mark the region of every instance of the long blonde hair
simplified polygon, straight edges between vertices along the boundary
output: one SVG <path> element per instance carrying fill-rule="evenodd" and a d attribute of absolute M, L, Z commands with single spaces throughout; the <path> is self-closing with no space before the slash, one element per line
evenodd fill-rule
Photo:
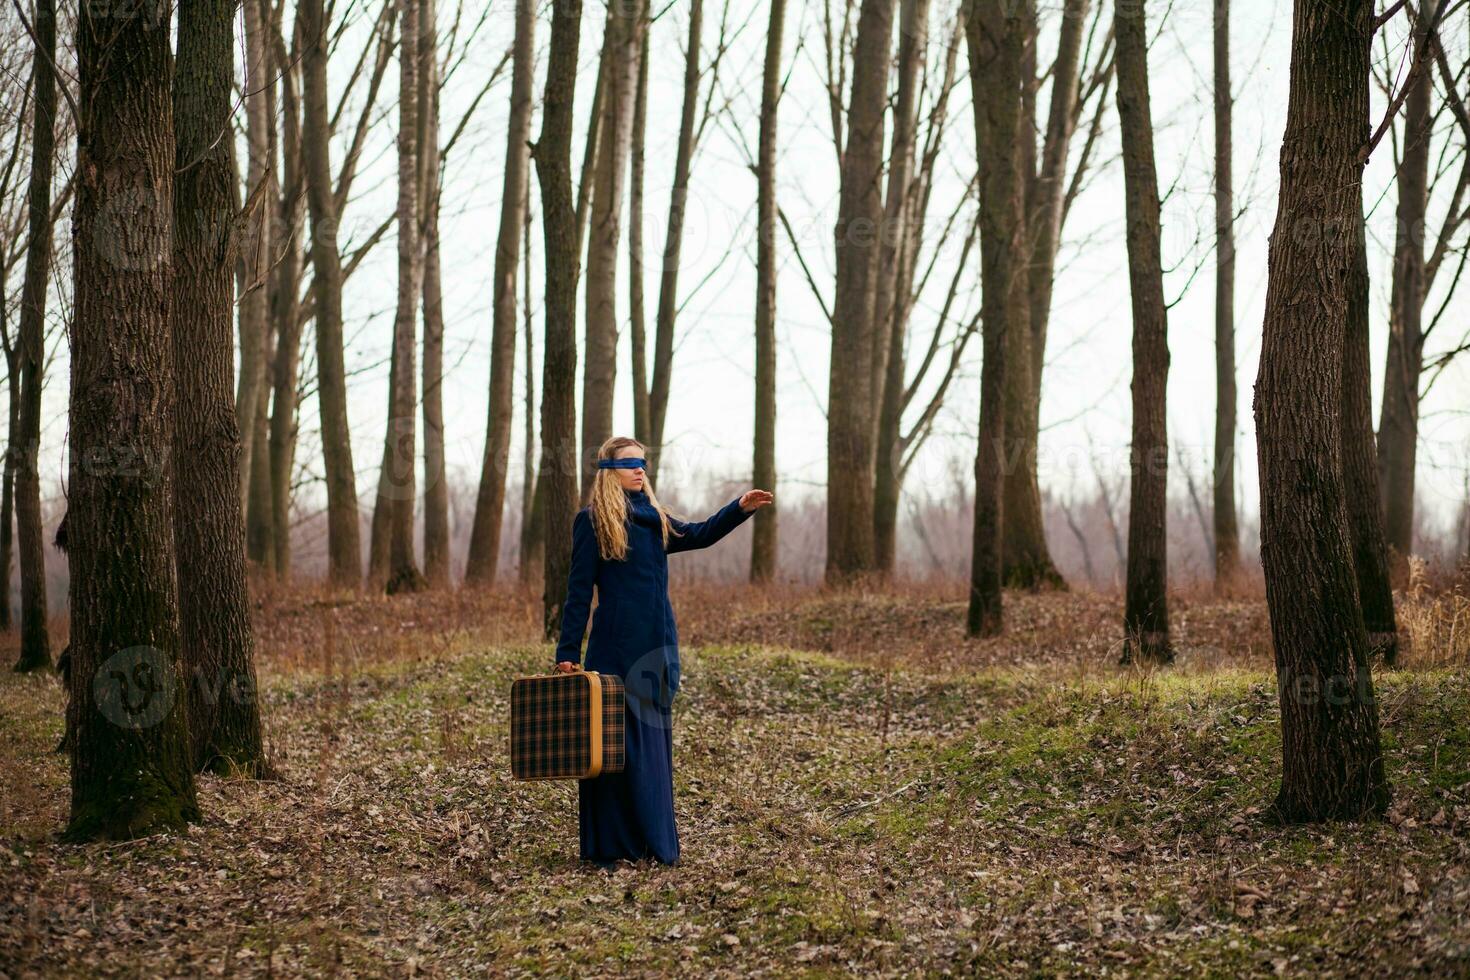
<path fill-rule="evenodd" d="M 605 560 L 626 560 L 628 547 L 627 523 L 630 511 L 628 499 L 615 470 L 598 468 L 595 472 L 590 497 L 591 516 L 598 541 L 600 557 Z M 670 535 L 680 536 L 671 526 L 669 514 L 659 502 L 645 471 L 643 491 L 661 518 L 663 545 L 667 548 Z M 618 451 L 629 446 L 637 447 L 641 452 L 646 452 L 645 447 L 635 439 L 623 436 L 614 436 L 600 446 L 597 458 L 603 460 L 616 458 Z"/>

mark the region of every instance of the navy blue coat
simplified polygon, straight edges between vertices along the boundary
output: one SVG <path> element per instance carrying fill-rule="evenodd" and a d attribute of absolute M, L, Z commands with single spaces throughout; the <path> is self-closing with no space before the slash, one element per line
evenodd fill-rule
<path fill-rule="evenodd" d="M 589 507 L 575 514 L 572 531 L 573 544 L 567 596 L 563 608 L 556 660 L 577 662 L 595 585 L 598 601 L 586 650 L 585 669 L 623 676 L 629 695 L 668 704 L 681 685 L 677 627 L 668 594 L 668 554 L 712 546 L 750 516 L 735 498 L 705 521 L 687 523 L 670 517 L 671 532 L 666 553 L 657 512 L 644 491 L 625 491 L 630 506 L 627 559 L 607 561 L 600 556 Z"/>

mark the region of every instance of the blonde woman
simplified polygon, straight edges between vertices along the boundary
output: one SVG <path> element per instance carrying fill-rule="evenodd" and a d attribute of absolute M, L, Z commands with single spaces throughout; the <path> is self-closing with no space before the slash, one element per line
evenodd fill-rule
<path fill-rule="evenodd" d="M 582 642 L 595 585 L 598 603 L 586 649 L 585 669 L 622 676 L 627 694 L 625 769 L 579 781 L 580 857 L 609 868 L 618 860 L 651 858 L 668 865 L 679 862 L 679 845 L 673 805 L 671 704 L 680 680 L 677 628 L 668 595 L 667 554 L 712 546 L 760 508 L 774 502 L 771 492 L 751 489 L 702 522 L 686 523 L 665 512 L 647 481 L 643 446 L 632 438 L 614 437 L 600 446 L 590 505 L 577 512 L 572 527 L 573 553 L 556 654 L 557 671 L 579 670 Z"/>

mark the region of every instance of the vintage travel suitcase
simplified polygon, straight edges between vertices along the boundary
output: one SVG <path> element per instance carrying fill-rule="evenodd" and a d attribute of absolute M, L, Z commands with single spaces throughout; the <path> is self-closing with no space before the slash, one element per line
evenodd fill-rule
<path fill-rule="evenodd" d="M 511 762 L 513 777 L 523 780 L 591 778 L 603 773 L 621 772 L 625 764 L 625 697 L 622 679 L 616 675 L 580 670 L 516 678 L 511 687 Z"/>

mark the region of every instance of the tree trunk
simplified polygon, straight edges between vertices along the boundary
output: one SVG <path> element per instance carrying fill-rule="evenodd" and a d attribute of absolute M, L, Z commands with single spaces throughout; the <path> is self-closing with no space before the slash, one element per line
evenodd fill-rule
<path fill-rule="evenodd" d="M 904 248 L 910 237 L 907 230 L 917 142 L 916 108 L 928 41 L 929 0 L 900 0 L 900 40 L 897 70 L 898 80 L 883 229 L 880 241 L 874 310 L 871 389 L 880 408 L 872 413 L 874 458 L 874 569 L 883 575 L 891 575 L 895 565 L 897 509 L 901 490 L 899 428 L 894 411 L 903 381 L 902 372 L 891 372 L 888 367 L 895 352 L 901 352 L 904 321 L 899 315 L 898 293 Z"/>
<path fill-rule="evenodd" d="M 394 324 L 393 367 L 390 371 L 390 407 L 378 504 L 388 512 L 388 593 L 420 591 L 427 583 L 415 562 L 414 523 L 416 492 L 416 336 L 423 267 L 419 236 L 419 187 L 420 149 L 418 140 L 419 6 L 425 0 L 398 0 L 400 19 L 400 82 L 398 150 L 398 196 L 396 222 L 398 230 L 398 301 Z"/>
<path fill-rule="evenodd" d="M 45 311 L 52 249 L 51 186 L 54 162 L 54 132 L 57 98 L 54 62 L 56 45 L 54 0 L 37 0 L 34 24 L 37 48 L 33 64 L 33 102 L 32 163 L 28 193 L 27 252 L 19 318 L 18 357 L 20 395 L 19 428 L 11 430 L 12 443 L 17 445 L 14 499 L 19 549 L 21 644 L 15 670 L 23 672 L 50 668 L 51 660 L 48 626 L 39 465 L 42 384 L 45 359 Z M 11 387 L 18 382 L 12 373 Z"/>
<path fill-rule="evenodd" d="M 268 574 L 273 572 L 275 565 L 274 548 L 273 505 L 268 445 L 270 421 L 270 388 L 262 384 L 255 402 L 254 433 L 251 444 L 261 450 L 251 454 L 250 464 L 249 487 L 245 531 L 249 558 Z M 274 321 L 267 330 L 262 356 L 264 365 L 271 365 L 275 358 Z"/>
<path fill-rule="evenodd" d="M 894 0 L 862 0 L 854 50 L 854 70 L 848 117 L 849 127 L 841 168 L 838 216 L 834 233 L 836 249 L 836 290 L 833 310 L 827 424 L 827 548 L 824 577 L 829 585 L 841 584 L 872 569 L 874 560 L 873 519 L 874 452 L 872 375 L 875 287 L 883 207 L 880 179 L 883 167 L 884 119 L 887 100 L 891 28 Z"/>
<path fill-rule="evenodd" d="M 762 83 L 757 171 L 758 195 L 757 285 L 755 319 L 755 400 L 753 474 L 754 486 L 773 489 L 777 482 L 775 451 L 777 410 L 776 387 L 777 350 L 776 331 L 778 258 L 776 248 L 778 217 L 776 194 L 776 170 L 778 163 L 778 110 L 781 91 L 782 61 L 786 0 L 771 0 Z M 778 561 L 778 505 L 763 508 L 754 514 L 749 578 L 752 583 L 766 583 L 774 579 Z"/>
<path fill-rule="evenodd" d="M 424 574 L 429 586 L 446 587 L 450 579 L 450 544 L 449 507 L 445 455 L 442 379 L 443 375 L 444 328 L 438 219 L 440 206 L 439 89 L 435 0 L 420 0 L 419 142 L 423 241 L 422 276 L 424 335 L 423 376 L 424 464 Z"/>
<path fill-rule="evenodd" d="M 1426 70 L 1411 75 L 1404 105 L 1404 144 L 1396 181 L 1398 194 L 1397 219 L 1386 368 L 1378 437 L 1378 463 L 1385 533 L 1395 577 L 1402 580 L 1407 574 L 1407 559 L 1413 548 L 1415 477 L 1420 393 L 1419 381 L 1423 360 L 1422 310 L 1425 292 L 1424 239 L 1432 129 L 1430 109 L 1432 74 Z M 1413 32 L 1414 50 L 1420 50 L 1425 33 L 1435 19 L 1436 0 L 1422 0 Z"/>
<path fill-rule="evenodd" d="M 608 6 L 605 41 L 611 52 L 600 128 L 596 178 L 591 207 L 591 236 L 588 244 L 585 339 L 586 359 L 583 380 L 581 499 L 586 503 L 596 471 L 596 451 L 611 436 L 618 333 L 616 306 L 616 276 L 621 229 L 624 178 L 631 144 L 632 114 L 644 28 L 644 3 L 636 0 L 632 4 L 614 3 Z"/>
<path fill-rule="evenodd" d="M 1235 445 L 1237 422 L 1237 399 L 1234 312 L 1235 257 L 1232 170 L 1232 97 L 1229 60 L 1229 0 L 1214 0 L 1214 24 L 1213 28 L 1216 273 L 1215 312 L 1216 374 L 1217 389 L 1213 473 L 1213 526 L 1215 582 L 1217 589 L 1228 587 L 1240 575 L 1240 549 L 1235 497 Z"/>
<path fill-rule="evenodd" d="M 173 543 L 173 487 L 169 450 L 173 436 L 172 357 L 168 323 L 175 151 L 170 93 L 173 71 L 168 8 L 144 6 L 135 16 L 118 18 L 105 8 L 82 5 L 77 18 L 79 106 L 74 243 L 75 310 L 71 330 L 70 441 L 67 521 L 71 580 L 70 672 L 71 798 L 67 838 L 78 840 L 135 838 L 199 820 L 187 730 L 186 681 L 181 666 Z"/>
<path fill-rule="evenodd" d="M 1147 34 L 1142 7 L 1115 0 L 1115 28 L 1118 83 L 1116 95 L 1122 136 L 1131 301 L 1133 321 L 1132 439 L 1130 457 L 1130 507 L 1128 537 L 1124 663 L 1136 658 L 1165 662 L 1172 661 L 1167 600 L 1167 465 L 1166 393 L 1169 361 L 1160 246 L 1160 212 L 1148 85 Z"/>
<path fill-rule="evenodd" d="M 1069 147 L 1074 131 L 1082 43 L 1088 6 L 1087 0 L 1066 0 L 1063 6 L 1041 162 L 1035 176 L 1028 181 L 1026 218 L 1031 260 L 1027 274 L 1029 333 L 1011 345 L 1007 426 L 1003 577 L 1008 584 L 1023 588 L 1066 588 L 1066 583 L 1054 564 L 1046 541 L 1037 470 L 1041 391 L 1057 252 L 1061 236 Z M 1028 58 L 1028 95 L 1034 87 L 1034 56 Z M 1023 150 L 1034 157 L 1034 138 L 1023 140 Z M 1027 30 L 1035 30 L 1034 9 L 1028 7 Z M 1016 358 L 1025 354 L 1025 367 L 1018 366 Z M 1028 107 L 1025 117 L 1030 121 L 1033 110 Z"/>
<path fill-rule="evenodd" d="M 1370 656 L 1380 652 L 1386 664 L 1394 664 L 1398 653 L 1397 630 L 1386 541 L 1384 536 L 1372 416 L 1369 278 L 1361 194 L 1354 196 L 1355 214 L 1349 229 L 1354 241 L 1347 282 L 1347 310 L 1343 367 L 1342 428 L 1343 451 L 1342 464 L 1349 531 Z"/>
<path fill-rule="evenodd" d="M 980 0 L 966 23 L 981 199 L 980 217 L 983 351 L 977 448 L 971 574 L 967 629 L 970 636 L 997 636 L 1003 629 L 1002 584 L 1003 449 L 1006 414 L 1011 407 L 1006 398 L 1006 376 L 1012 364 L 1008 334 L 1028 330 L 1029 320 L 1017 318 L 1026 306 L 1014 301 L 1027 285 L 1023 272 L 1025 242 L 1020 139 L 1021 117 L 1020 24 L 1004 0 Z"/>
<path fill-rule="evenodd" d="M 575 336 L 577 261 L 576 214 L 571 191 L 570 152 L 582 0 L 559 0 L 554 4 L 549 59 L 543 99 L 542 131 L 532 150 L 541 192 L 545 246 L 545 330 L 541 413 L 542 453 L 540 482 L 544 488 L 543 634 L 550 640 L 558 634 L 571 560 L 571 526 L 578 501 L 575 384 L 577 354 Z"/>
<path fill-rule="evenodd" d="M 302 321 L 299 296 L 304 266 L 303 234 L 305 201 L 300 106 L 294 62 L 278 67 L 283 95 L 283 166 L 281 227 L 288 233 L 273 280 L 271 311 L 278 341 L 271 363 L 272 390 L 269 435 L 270 528 L 272 535 L 270 551 L 277 577 L 283 582 L 289 580 L 291 561 L 291 492 L 298 419 L 298 386 Z"/>
<path fill-rule="evenodd" d="M 273 162 L 274 124 L 270 93 L 274 84 L 269 28 L 271 16 L 268 0 L 243 0 L 245 42 L 244 98 L 247 120 L 247 200 L 268 180 L 273 184 L 262 193 L 251 216 L 243 249 L 245 276 L 239 319 L 241 359 L 235 410 L 241 431 L 240 494 L 242 512 L 249 513 L 257 405 L 265 389 L 266 365 L 265 344 L 270 328 L 268 287 L 274 255 L 273 203 L 276 199 Z"/>
<path fill-rule="evenodd" d="M 11 596 L 11 570 L 14 563 L 14 491 L 17 466 L 22 450 L 18 443 L 20 404 L 20 390 L 16 381 L 19 377 L 19 351 L 7 345 L 6 355 L 8 384 L 8 440 L 4 459 L 3 480 L 0 484 L 0 631 L 9 632 L 13 627 Z M 0 283 L 0 294 L 3 294 L 3 283 Z"/>
<path fill-rule="evenodd" d="M 328 500 L 329 580 L 338 587 L 356 587 L 362 583 L 362 560 L 358 504 L 348 413 L 342 319 L 343 274 L 338 243 L 338 219 L 330 162 L 330 119 L 327 98 L 327 31 L 322 0 L 301 0 L 299 15 L 303 45 L 304 136 L 303 143 L 308 208 L 311 218 L 311 245 L 319 407 L 322 423 L 322 448 Z"/>
<path fill-rule="evenodd" d="M 239 772 L 257 775 L 265 768 L 254 665 L 254 643 L 237 493 L 240 438 L 233 402 L 234 198 L 229 151 L 219 134 L 230 132 L 232 104 L 234 0 L 196 0 L 178 7 L 178 57 L 174 89 L 176 155 L 172 292 L 171 297 L 177 416 L 173 456 L 175 497 L 174 532 L 178 581 L 189 584 L 178 591 L 180 659 L 188 686 L 188 718 L 194 768 L 224 774 Z"/>
<path fill-rule="evenodd" d="M 534 340 L 533 320 L 532 316 L 531 231 L 532 222 L 528 190 L 526 205 L 523 209 L 523 309 L 525 339 L 524 390 L 524 451 L 522 481 L 521 522 L 518 579 L 521 585 L 529 586 L 542 567 L 544 548 L 543 520 L 544 510 L 544 494 L 542 482 L 537 476 L 535 426 L 536 414 Z"/>
<path fill-rule="evenodd" d="M 643 224 L 648 88 L 649 31 L 645 30 L 642 38 L 633 119 L 631 150 L 629 205 L 629 306 L 634 423 L 634 438 L 648 443 L 649 408 L 646 351 L 646 329 L 643 252 Z"/>
<path fill-rule="evenodd" d="M 1281 704 L 1283 775 L 1273 814 L 1289 822 L 1361 817 L 1384 811 L 1389 797 L 1379 737 L 1379 723 L 1352 554 L 1343 479 L 1341 415 L 1321 407 L 1341 403 L 1350 273 L 1354 263 L 1351 229 L 1359 226 L 1362 164 L 1356 158 L 1367 137 L 1372 6 L 1368 0 L 1348 0 L 1334 7 L 1298 0 L 1295 4 L 1288 114 L 1280 156 L 1280 195 L 1276 224 L 1270 239 L 1262 350 L 1254 401 L 1262 494 L 1261 545 Z"/>
<path fill-rule="evenodd" d="M 696 136 L 696 118 L 700 89 L 703 0 L 691 0 L 681 116 L 663 254 L 661 260 L 653 371 L 649 397 L 649 445 L 651 449 L 648 477 L 656 482 L 663 447 L 672 378 L 673 344 L 678 307 L 678 276 Z M 774 508 L 766 508 L 756 514 L 756 527 L 763 512 L 774 516 Z"/>
<path fill-rule="evenodd" d="M 535 43 L 535 5 L 533 0 L 517 0 L 509 116 L 499 232 L 494 263 L 494 301 L 487 435 L 466 569 L 466 582 L 493 584 L 496 577 L 505 502 L 513 412 L 516 323 L 516 281 L 521 235 L 528 232 L 528 150 L 533 102 Z M 535 472 L 530 455 L 534 441 L 531 420 L 533 411 L 531 337 L 527 334 L 527 465 Z M 525 259 L 529 269 L 529 251 Z"/>

